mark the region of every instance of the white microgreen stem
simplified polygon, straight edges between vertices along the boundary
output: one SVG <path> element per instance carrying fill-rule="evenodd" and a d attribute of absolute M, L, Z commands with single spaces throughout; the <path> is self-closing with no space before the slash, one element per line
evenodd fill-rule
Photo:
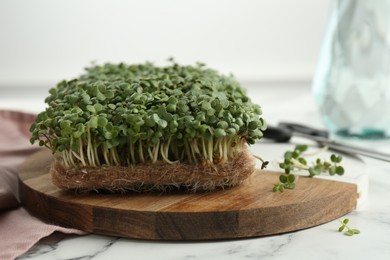
<path fill-rule="evenodd" d="M 119 166 L 120 164 L 120 159 L 118 157 L 117 149 L 114 147 L 110 149 L 112 158 L 113 158 L 113 161 L 116 166 Z"/>
<path fill-rule="evenodd" d="M 213 138 L 210 138 L 208 141 L 208 150 L 209 162 L 212 163 L 213 163 Z"/>
<path fill-rule="evenodd" d="M 227 140 L 224 136 L 223 141 L 223 147 L 224 147 L 223 151 L 223 155 L 224 161 L 228 161 L 229 160 L 228 155 L 228 149 L 232 149 L 228 147 L 227 144 Z"/>
<path fill-rule="evenodd" d="M 297 160 L 295 158 L 291 158 L 291 162 L 293 162 L 293 166 L 298 169 L 301 170 L 308 170 L 310 167 L 301 163 Z"/>
<path fill-rule="evenodd" d="M 102 146 L 104 159 L 105 159 L 105 163 L 109 166 L 111 165 L 111 162 L 108 156 L 108 149 L 106 147 Z"/>
<path fill-rule="evenodd" d="M 93 160 L 91 158 L 91 153 L 90 155 L 91 147 L 91 138 L 90 129 L 91 128 L 87 127 L 87 155 L 88 161 L 91 166 L 93 165 Z M 81 143 L 81 140 L 80 141 Z"/>
<path fill-rule="evenodd" d="M 74 162 L 74 157 L 71 152 L 67 151 L 66 152 L 67 156 L 69 161 L 69 164 L 73 167 L 75 167 L 79 164 L 76 164 L 75 160 Z"/>
<path fill-rule="evenodd" d="M 148 154 L 151 160 L 153 160 L 154 155 L 152 151 L 150 146 L 147 148 Z"/>
<path fill-rule="evenodd" d="M 187 157 L 189 162 L 192 163 L 193 163 L 192 157 L 189 146 L 187 141 L 185 139 L 184 144 L 185 148 L 186 156 Z"/>
<path fill-rule="evenodd" d="M 130 137 L 128 139 L 129 146 L 129 150 L 131 161 L 130 159 L 131 163 L 129 164 L 136 164 L 136 162 L 134 150 L 134 145 Z"/>
<path fill-rule="evenodd" d="M 254 155 L 253 153 L 253 157 L 261 161 L 263 164 L 267 162 L 261 157 L 257 155 Z"/>
<path fill-rule="evenodd" d="M 323 152 L 328 150 L 329 148 L 328 146 L 324 146 L 322 147 L 316 151 L 309 153 L 303 153 L 300 155 L 305 156 L 312 156 L 317 155 Z"/>
<path fill-rule="evenodd" d="M 192 142 L 188 142 L 188 146 L 190 147 L 190 152 L 194 163 L 197 164 L 198 162 L 197 158 L 196 157 L 196 153 L 194 148 L 194 144 L 193 146 Z"/>
<path fill-rule="evenodd" d="M 63 151 L 62 154 L 62 158 L 65 165 L 65 167 L 69 168 L 70 167 L 70 163 L 67 155 L 67 151 Z"/>
<path fill-rule="evenodd" d="M 154 152 L 153 154 L 153 158 L 152 162 L 155 163 L 157 162 L 158 158 L 158 153 L 160 145 L 160 139 L 155 146 L 153 152 Z"/>
<path fill-rule="evenodd" d="M 202 138 L 201 141 L 202 150 L 203 154 L 203 158 L 207 161 L 208 160 L 208 156 L 207 152 L 206 143 L 204 138 Z"/>
<path fill-rule="evenodd" d="M 101 164 L 99 157 L 98 150 L 98 149 L 97 145 L 94 145 L 93 148 L 93 152 L 95 160 L 97 166 L 100 166 Z"/>

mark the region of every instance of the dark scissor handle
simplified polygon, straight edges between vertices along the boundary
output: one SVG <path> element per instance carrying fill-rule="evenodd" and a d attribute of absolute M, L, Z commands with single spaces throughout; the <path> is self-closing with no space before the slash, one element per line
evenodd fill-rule
<path fill-rule="evenodd" d="M 294 132 L 300 133 L 312 136 L 318 136 L 326 138 L 329 138 L 329 134 L 328 131 L 324 130 L 322 130 L 307 126 L 301 124 L 286 122 L 280 122 L 278 125 L 279 127 L 286 128 Z"/>
<path fill-rule="evenodd" d="M 266 130 L 264 132 L 264 138 L 271 139 L 277 142 L 289 142 L 294 133 L 298 133 L 310 136 L 316 136 L 320 137 L 327 138 L 329 137 L 329 133 L 327 131 L 323 130 L 316 129 L 311 127 L 295 123 L 284 122 L 280 122 L 277 127 L 273 126 L 268 126 Z"/>
<path fill-rule="evenodd" d="M 264 132 L 264 138 L 274 140 L 272 141 L 284 143 L 285 142 L 289 142 L 292 136 L 292 131 L 286 128 L 280 127 L 276 127 L 268 125 L 266 130 Z"/>

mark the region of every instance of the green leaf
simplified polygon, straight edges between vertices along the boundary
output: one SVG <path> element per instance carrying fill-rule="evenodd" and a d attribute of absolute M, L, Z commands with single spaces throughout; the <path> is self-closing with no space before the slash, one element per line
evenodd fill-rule
<path fill-rule="evenodd" d="M 218 128 L 217 128 L 214 133 L 217 138 L 218 136 L 218 138 L 226 136 L 226 133 L 224 129 Z"/>
<path fill-rule="evenodd" d="M 236 135 L 237 133 L 236 129 L 234 128 L 229 128 L 225 130 L 227 135 L 230 136 Z"/>
<path fill-rule="evenodd" d="M 202 110 L 206 111 L 212 108 L 211 104 L 208 102 L 202 102 L 201 106 Z"/>
<path fill-rule="evenodd" d="M 214 115 L 216 111 L 212 108 L 211 108 L 209 109 L 208 109 L 206 113 L 207 113 L 208 116 L 210 116 Z"/>
<path fill-rule="evenodd" d="M 106 99 L 106 96 L 98 90 L 96 96 L 98 100 L 103 101 Z"/>
<path fill-rule="evenodd" d="M 286 183 L 288 179 L 286 175 L 280 175 L 279 178 L 280 182 L 285 183 Z"/>
<path fill-rule="evenodd" d="M 355 234 L 360 234 L 360 230 L 356 229 L 351 229 L 351 231 Z"/>
<path fill-rule="evenodd" d="M 291 151 L 287 151 L 286 153 L 285 151 L 284 158 L 288 160 L 289 160 L 293 158 L 293 153 Z"/>
<path fill-rule="evenodd" d="M 158 124 L 161 128 L 166 128 L 168 124 L 167 121 L 163 120 L 165 119 L 161 119 L 157 122 Z"/>
<path fill-rule="evenodd" d="M 353 236 L 354 234 L 355 233 L 351 230 L 347 230 L 344 234 L 348 236 Z"/>
<path fill-rule="evenodd" d="M 98 104 L 94 104 L 94 107 L 96 112 L 100 112 L 103 108 L 103 106 L 102 105 L 97 103 Z"/>
<path fill-rule="evenodd" d="M 170 103 L 169 105 L 168 103 L 166 110 L 169 112 L 176 112 L 176 104 L 174 104 Z"/>
<path fill-rule="evenodd" d="M 151 117 L 148 117 L 145 121 L 145 125 L 150 127 L 154 127 L 156 124 L 155 120 Z"/>
<path fill-rule="evenodd" d="M 80 123 L 79 123 L 76 128 L 76 130 L 73 134 L 73 137 L 76 138 L 76 139 L 81 137 L 85 132 L 85 128 L 84 124 Z"/>
<path fill-rule="evenodd" d="M 331 161 L 335 163 L 340 163 L 342 160 L 342 156 L 338 155 L 340 156 L 338 156 L 334 154 L 332 154 L 331 157 Z"/>
<path fill-rule="evenodd" d="M 343 175 L 344 173 L 344 168 L 341 166 L 337 166 L 335 170 L 335 172 L 339 175 Z"/>
<path fill-rule="evenodd" d="M 93 129 L 97 128 L 98 126 L 98 117 L 96 116 L 92 116 L 94 117 L 91 117 L 88 123 L 89 127 Z"/>
<path fill-rule="evenodd" d="M 91 103 L 90 99 L 91 99 L 89 95 L 85 92 L 82 92 L 81 96 L 83 101 L 84 101 L 85 104 L 89 104 Z"/>
<path fill-rule="evenodd" d="M 291 174 L 287 176 L 287 181 L 290 183 L 294 183 L 294 182 L 296 178 L 297 177 L 293 174 Z"/>
<path fill-rule="evenodd" d="M 78 152 L 79 148 L 79 143 L 80 145 L 79 139 L 75 139 L 77 140 L 74 140 L 71 148 L 74 152 Z"/>
<path fill-rule="evenodd" d="M 73 133 L 73 137 L 76 138 L 80 138 L 84 132 L 80 131 L 76 131 L 74 132 Z"/>
<path fill-rule="evenodd" d="M 285 188 L 290 189 L 295 189 L 295 185 L 296 184 L 292 183 L 287 182 L 286 184 L 285 182 Z"/>
<path fill-rule="evenodd" d="M 109 131 L 103 131 L 103 132 L 105 139 L 109 140 L 113 138 L 114 136 L 113 132 Z"/>
<path fill-rule="evenodd" d="M 332 176 L 336 174 L 336 168 L 337 167 L 333 166 L 331 167 L 330 167 L 328 171 L 331 176 L 332 174 Z"/>
<path fill-rule="evenodd" d="M 226 121 L 219 121 L 217 124 L 218 128 L 225 129 L 227 129 L 229 125 L 228 124 Z"/>
<path fill-rule="evenodd" d="M 113 90 L 109 90 L 105 92 L 105 97 L 109 99 L 113 98 L 115 95 L 115 91 Z"/>
<path fill-rule="evenodd" d="M 88 111 L 90 111 L 92 113 L 96 113 L 96 110 L 94 106 L 92 105 L 87 105 L 86 107 Z"/>
<path fill-rule="evenodd" d="M 295 150 L 300 152 L 300 153 L 304 152 L 308 150 L 308 145 L 296 145 L 295 148 Z"/>
<path fill-rule="evenodd" d="M 29 139 L 31 144 L 34 144 L 37 139 L 36 137 L 32 137 Z"/>
<path fill-rule="evenodd" d="M 317 167 L 310 167 L 309 170 L 308 170 L 311 177 L 316 175 L 320 175 L 321 173 L 320 169 Z"/>
<path fill-rule="evenodd" d="M 302 157 L 299 157 L 298 160 L 301 164 L 306 165 L 307 165 L 307 161 Z"/>
<path fill-rule="evenodd" d="M 250 130 L 254 130 L 258 128 L 259 123 L 256 121 L 251 121 L 250 123 L 249 121 L 248 128 Z"/>
<path fill-rule="evenodd" d="M 99 127 L 104 127 L 106 126 L 108 122 L 107 118 L 103 117 L 104 116 L 99 116 L 97 120 L 97 123 Z"/>
<path fill-rule="evenodd" d="M 173 118 L 172 114 L 168 113 L 165 107 L 164 106 L 160 106 L 157 111 L 159 117 L 169 122 Z"/>
<path fill-rule="evenodd" d="M 70 120 L 61 120 L 60 123 L 60 128 L 63 129 L 69 128 L 72 123 Z"/>

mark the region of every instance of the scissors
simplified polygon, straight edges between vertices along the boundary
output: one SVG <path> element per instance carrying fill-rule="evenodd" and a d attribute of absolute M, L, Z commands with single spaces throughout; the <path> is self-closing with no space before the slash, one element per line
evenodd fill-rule
<path fill-rule="evenodd" d="M 301 124 L 285 122 L 281 122 L 276 126 L 268 126 L 264 133 L 264 138 L 273 140 L 277 142 L 289 142 L 293 136 L 306 138 L 314 141 L 321 145 L 326 146 L 333 150 L 353 154 L 357 154 L 380 160 L 390 162 L 390 154 L 356 146 L 351 145 L 336 141 L 329 138 L 329 132 L 324 130 L 317 129 L 307 126 Z"/>

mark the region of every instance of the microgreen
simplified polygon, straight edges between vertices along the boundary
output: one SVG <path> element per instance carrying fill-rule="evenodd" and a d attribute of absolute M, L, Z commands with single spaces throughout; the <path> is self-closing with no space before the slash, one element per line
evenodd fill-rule
<path fill-rule="evenodd" d="M 279 182 L 274 185 L 273 192 L 278 192 L 276 191 L 282 192 L 286 189 L 295 189 L 295 184 L 296 176 L 293 175 L 292 172 L 301 171 L 306 171 L 309 177 L 313 177 L 320 174 L 327 173 L 330 175 L 344 175 L 344 168 L 340 164 L 342 160 L 342 156 L 334 154 L 331 154 L 329 161 L 318 158 L 309 166 L 307 161 L 304 157 L 304 153 L 308 150 L 308 145 L 296 145 L 292 151 L 286 151 L 284 154 L 284 162 L 279 163 L 279 167 L 284 170 L 285 174 L 279 176 Z M 325 148 L 320 150 L 326 150 L 326 146 Z"/>
<path fill-rule="evenodd" d="M 283 192 L 285 188 L 286 189 L 294 189 L 295 187 L 295 183 L 294 183 L 297 177 L 297 176 L 293 174 L 288 174 L 290 175 L 280 175 L 279 178 L 279 182 L 276 184 L 274 184 L 273 192 Z"/>
<path fill-rule="evenodd" d="M 340 220 L 338 221 L 342 224 L 341 225 L 338 230 L 340 232 L 341 232 L 345 229 L 347 230 L 343 233 L 347 236 L 352 236 L 356 234 L 360 234 L 360 230 L 356 229 L 353 229 L 346 225 L 349 223 L 349 219 L 347 218 L 343 220 L 338 219 Z"/>
<path fill-rule="evenodd" d="M 231 76 L 221 75 L 200 63 L 196 66 L 182 66 L 170 60 L 171 64 L 164 67 L 158 67 L 150 63 L 136 65 L 118 64 L 108 64 L 86 68 L 86 72 L 78 78 L 58 83 L 56 87 L 49 90 L 49 95 L 45 101 L 49 106 L 38 115 L 30 130 L 32 134 L 31 142 L 39 141 L 40 146 L 46 146 L 54 152 L 62 153 L 64 164 L 69 167 L 112 165 L 127 166 L 149 161 L 154 162 L 161 160 L 171 164 L 177 161 L 188 163 L 218 163 L 228 161 L 245 148 L 246 144 L 252 144 L 262 137 L 262 132 L 266 127 L 260 107 L 252 103 L 239 83 Z"/>

